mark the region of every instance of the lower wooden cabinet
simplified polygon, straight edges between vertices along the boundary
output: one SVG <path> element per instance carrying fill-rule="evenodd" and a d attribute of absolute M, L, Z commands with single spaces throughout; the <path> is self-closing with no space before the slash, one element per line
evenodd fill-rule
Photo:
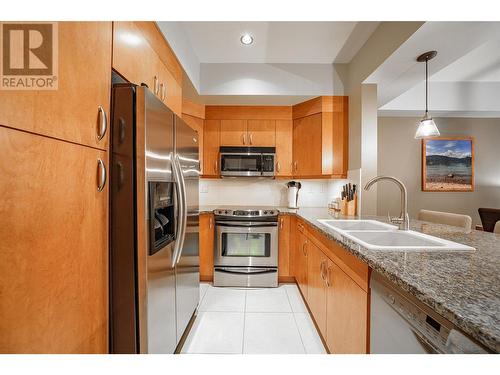
<path fill-rule="evenodd" d="M 321 334 L 331 353 L 345 354 L 352 353 L 368 353 L 368 297 L 368 266 L 344 250 L 339 246 L 309 227 L 299 219 L 296 224 L 292 229 L 292 237 L 296 239 L 293 249 L 292 264 L 291 270 L 304 297 L 318 329 Z"/>
<path fill-rule="evenodd" d="M 291 276 L 290 267 L 290 247 L 292 242 L 291 239 L 291 219 L 290 215 L 280 215 L 278 221 L 278 277 L 283 280 L 287 280 Z"/>
<path fill-rule="evenodd" d="M 327 326 L 326 341 L 330 351 L 335 354 L 367 353 L 367 342 L 368 296 L 367 292 L 362 289 L 346 274 L 342 270 L 342 269 L 330 260 L 328 262 L 327 278 L 329 281 L 329 286 L 327 289 Z"/>
<path fill-rule="evenodd" d="M 199 224 L 200 227 L 199 232 L 199 249 L 200 271 L 200 281 L 213 281 L 214 253 L 214 216 L 211 212 L 205 214 L 201 214 Z"/>
<path fill-rule="evenodd" d="M 324 338 L 327 333 L 327 290 L 328 288 L 326 275 L 327 273 L 328 259 L 318 247 L 311 242 L 308 243 L 308 265 L 307 274 L 308 290 L 307 299 L 309 307 L 315 319 L 317 325 Z"/>
<path fill-rule="evenodd" d="M 300 290 L 307 301 L 308 291 L 308 241 L 307 237 L 305 233 L 305 227 L 301 222 L 297 222 L 297 226 L 296 241 L 294 252 L 294 275 Z"/>
<path fill-rule="evenodd" d="M 107 153 L 100 150 L 0 126 L 0 147 L 2 154 L 0 162 L 0 214 L 2 221 L 0 231 L 0 353 L 106 353 L 108 349 L 108 193 L 107 183 L 100 192 L 97 185 L 104 186 L 101 176 L 107 163 Z M 99 158 L 103 163 L 98 165 Z"/>

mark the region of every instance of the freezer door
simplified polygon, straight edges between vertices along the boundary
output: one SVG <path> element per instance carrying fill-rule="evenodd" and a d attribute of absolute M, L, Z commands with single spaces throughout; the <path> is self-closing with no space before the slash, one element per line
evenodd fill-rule
<path fill-rule="evenodd" d="M 174 242 L 152 251 L 150 237 L 155 224 L 150 218 L 151 198 L 148 186 L 150 181 L 173 182 L 172 165 L 172 158 L 174 154 L 174 115 L 148 88 L 142 87 L 138 89 L 137 102 L 137 123 L 138 131 L 144 126 L 144 158 L 138 153 L 138 160 L 144 160 L 144 180 L 145 216 L 141 219 L 145 221 L 147 236 L 146 241 L 138 245 L 139 271 L 139 296 L 141 305 L 140 309 L 147 318 L 147 325 L 141 320 L 142 327 L 146 326 L 147 334 L 147 350 L 141 347 L 141 352 L 154 353 L 174 353 L 177 343 L 176 317 L 175 304 L 176 300 L 175 293 L 175 270 L 172 266 Z M 146 271 L 145 287 L 146 291 L 145 296 L 141 295 L 141 282 L 144 282 L 141 264 Z"/>
<path fill-rule="evenodd" d="M 180 340 L 199 302 L 199 196 L 198 198 L 200 169 L 199 152 L 199 138 L 197 133 L 176 116 L 175 120 L 176 124 L 176 156 L 184 182 L 184 198 L 187 209 L 187 214 L 183 245 L 176 263 L 176 291 L 177 325 L 177 339 Z"/>

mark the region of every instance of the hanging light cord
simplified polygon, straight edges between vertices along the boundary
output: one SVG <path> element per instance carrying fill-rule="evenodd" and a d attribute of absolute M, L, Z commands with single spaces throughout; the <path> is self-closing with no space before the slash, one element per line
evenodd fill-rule
<path fill-rule="evenodd" d="M 426 58 L 425 64 L 426 70 L 425 68 L 426 74 L 426 91 L 425 89 L 426 95 L 425 112 L 427 118 L 428 110 L 428 58 Z"/>

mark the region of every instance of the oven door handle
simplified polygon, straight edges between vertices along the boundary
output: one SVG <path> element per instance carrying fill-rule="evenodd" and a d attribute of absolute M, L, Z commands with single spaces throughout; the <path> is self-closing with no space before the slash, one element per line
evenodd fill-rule
<path fill-rule="evenodd" d="M 248 223 L 250 222 L 217 222 L 216 220 L 216 226 L 227 227 L 277 227 L 279 223 L 275 222 L 264 222 L 260 223 L 254 222 Z"/>
<path fill-rule="evenodd" d="M 215 272 L 220 272 L 232 274 L 258 274 L 273 273 L 277 272 L 277 268 L 258 268 L 254 267 L 250 268 L 246 267 L 215 267 Z"/>

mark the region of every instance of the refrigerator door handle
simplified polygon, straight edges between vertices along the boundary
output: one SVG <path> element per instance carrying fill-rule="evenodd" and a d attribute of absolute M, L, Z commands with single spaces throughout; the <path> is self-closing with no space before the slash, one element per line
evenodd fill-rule
<path fill-rule="evenodd" d="M 182 168 L 180 164 L 179 157 L 180 156 L 176 155 L 175 162 L 176 162 L 179 176 L 179 181 L 181 185 L 182 203 L 182 207 L 183 211 L 182 213 L 183 219 L 182 234 L 180 238 L 179 250 L 177 253 L 177 258 L 175 264 L 179 263 L 182 253 L 183 246 L 184 244 L 187 227 L 188 211 L 187 206 L 186 187 L 183 173 L 182 172 Z"/>
<path fill-rule="evenodd" d="M 177 216 L 176 238 L 174 248 L 172 259 L 172 268 L 174 268 L 177 262 L 178 255 L 182 248 L 182 240 L 184 225 L 185 216 L 184 215 L 184 201 L 183 188 L 181 183 L 181 179 L 178 167 L 177 160 L 173 158 L 173 153 L 171 153 L 172 167 L 173 172 L 176 184 L 176 192 L 178 205 Z"/>

